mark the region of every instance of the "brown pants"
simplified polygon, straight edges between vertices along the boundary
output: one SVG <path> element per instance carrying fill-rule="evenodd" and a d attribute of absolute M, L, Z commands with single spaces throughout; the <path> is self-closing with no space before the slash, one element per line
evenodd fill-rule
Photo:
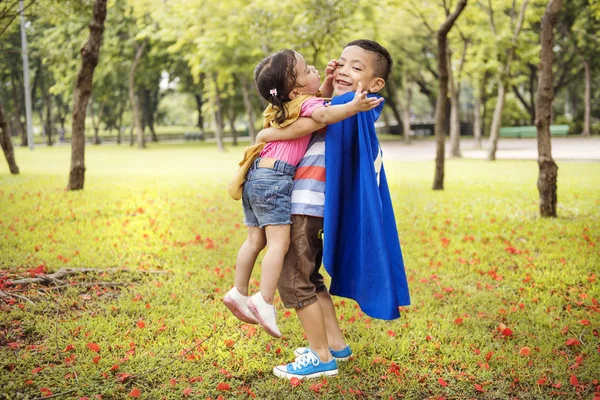
<path fill-rule="evenodd" d="M 323 244 L 319 234 L 323 227 L 323 218 L 304 215 L 292 215 L 291 238 L 290 247 L 284 261 L 278 287 L 280 296 L 286 308 L 301 308 L 317 302 L 317 292 L 327 290 L 322 275 L 318 272 L 322 262 Z"/>

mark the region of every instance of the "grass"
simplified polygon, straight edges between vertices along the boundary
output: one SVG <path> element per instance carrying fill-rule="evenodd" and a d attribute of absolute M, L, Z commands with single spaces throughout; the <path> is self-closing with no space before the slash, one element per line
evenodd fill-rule
<path fill-rule="evenodd" d="M 23 297 L 0 297 L 0 398 L 32 398 L 67 392 L 65 398 L 114 398 L 175 399 L 184 398 L 366 398 L 589 399 L 599 395 L 600 365 L 600 287 L 598 280 L 600 225 L 600 164 L 559 164 L 559 219 L 540 219 L 537 204 L 537 167 L 535 162 L 448 160 L 445 191 L 432 192 L 433 163 L 385 161 L 413 302 L 398 320 L 390 322 L 369 319 L 351 300 L 335 298 L 341 326 L 357 357 L 341 365 L 339 377 L 293 384 L 273 377 L 272 366 L 293 360 L 293 348 L 305 344 L 297 317 L 277 303 L 283 339 L 278 340 L 235 319 L 222 304 L 221 297 L 232 285 L 236 253 L 245 236 L 240 203 L 228 198 L 225 189 L 242 149 L 220 154 L 207 144 L 160 144 L 141 151 L 124 146 L 88 147 L 86 151 L 86 190 L 66 193 L 70 154 L 69 146 L 15 150 L 22 174 L 12 177 L 3 163 L 0 170 L 0 290 Z M 30 285 L 17 292 L 8 282 L 40 271 L 53 272 L 65 267 L 129 270 L 69 277 L 72 287 L 53 290 L 52 286 Z M 82 287 L 82 283 L 121 282 L 122 287 Z M 259 267 L 253 275 L 252 289 L 258 290 Z"/>

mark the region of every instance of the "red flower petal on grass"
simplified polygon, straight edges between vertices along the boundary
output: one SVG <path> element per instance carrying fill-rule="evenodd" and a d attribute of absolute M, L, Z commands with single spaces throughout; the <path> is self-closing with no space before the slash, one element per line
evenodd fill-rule
<path fill-rule="evenodd" d="M 570 377 L 570 384 L 573 386 L 578 386 L 579 384 L 578 378 L 573 374 L 571 374 Z"/>
<path fill-rule="evenodd" d="M 459 317 L 460 318 L 456 318 L 454 321 L 454 324 L 457 325 L 461 325 L 463 323 L 463 319 Z"/>
<path fill-rule="evenodd" d="M 519 352 L 519 355 L 522 356 L 526 357 L 530 355 L 531 351 L 531 349 L 529 347 L 525 346 L 526 347 L 522 347 Z"/>
<path fill-rule="evenodd" d="M 441 386 L 446 387 L 448 386 L 448 383 L 442 378 L 438 378 L 438 382 Z"/>
<path fill-rule="evenodd" d="M 94 343 L 87 343 L 86 347 L 87 346 L 91 351 L 98 353 L 100 350 L 100 346 L 98 344 Z"/>
<path fill-rule="evenodd" d="M 504 328 L 502 331 L 502 335 L 509 337 L 513 335 L 513 331 L 512 330 L 508 328 Z"/>
<path fill-rule="evenodd" d="M 583 325 L 587 325 L 586 326 L 590 325 L 590 321 L 586 319 L 578 321 Z"/>
<path fill-rule="evenodd" d="M 190 387 L 186 387 L 188 388 L 185 388 L 182 392 L 185 397 L 188 397 L 192 392 L 192 388 Z"/>
<path fill-rule="evenodd" d="M 301 380 L 295 377 L 294 377 L 290 379 L 290 382 L 291 386 L 296 387 L 300 385 L 302 383 Z"/>
<path fill-rule="evenodd" d="M 131 397 L 136 398 L 138 398 L 141 394 L 140 390 L 137 388 L 133 388 L 129 393 L 128 395 Z"/>
<path fill-rule="evenodd" d="M 480 392 L 485 392 L 485 390 L 482 386 L 478 384 L 474 384 L 475 389 Z"/>
<path fill-rule="evenodd" d="M 570 338 L 564 343 L 568 346 L 578 346 L 580 343 L 580 341 L 576 338 Z"/>
<path fill-rule="evenodd" d="M 231 386 L 228 384 L 224 382 L 220 382 L 217 386 L 217 389 L 223 391 L 227 391 L 231 389 Z"/>
<path fill-rule="evenodd" d="M 145 327 L 145 323 L 142 319 L 138 320 L 136 324 L 139 327 L 137 328 L 143 329 Z"/>
<path fill-rule="evenodd" d="M 94 357 L 92 361 L 93 361 L 94 364 L 98 364 L 98 362 L 99 362 L 101 358 L 100 356 L 95 356 L 97 357 Z"/>

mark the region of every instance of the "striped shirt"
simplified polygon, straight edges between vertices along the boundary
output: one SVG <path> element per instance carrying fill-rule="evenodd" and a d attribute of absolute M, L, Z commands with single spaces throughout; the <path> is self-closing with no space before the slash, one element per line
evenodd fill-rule
<path fill-rule="evenodd" d="M 297 167 L 292 194 L 291 215 L 305 215 L 324 218 L 325 190 L 325 130 L 313 135 L 307 150 Z"/>

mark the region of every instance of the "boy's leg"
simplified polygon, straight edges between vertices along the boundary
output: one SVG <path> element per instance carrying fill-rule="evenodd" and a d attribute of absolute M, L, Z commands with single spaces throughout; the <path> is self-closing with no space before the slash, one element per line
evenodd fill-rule
<path fill-rule="evenodd" d="M 339 350 L 344 349 L 347 345 L 339 327 L 334 305 L 331 295 L 325 290 L 317 292 L 318 299 L 319 299 L 318 303 L 320 306 L 322 313 L 329 347 L 334 350 Z"/>
<path fill-rule="evenodd" d="M 276 366 L 273 371 L 276 376 L 288 378 L 295 377 L 300 379 L 338 375 L 337 364 L 329 350 L 322 311 L 316 292 L 317 288 L 312 279 L 316 266 L 320 265 L 321 242 L 317 235 L 324 224 L 322 218 L 299 215 L 292 215 L 293 224 L 291 228 L 291 245 L 285 260 L 279 284 L 279 292 L 285 307 L 295 309 L 309 343 L 309 348 L 299 355 L 294 363 Z"/>
<path fill-rule="evenodd" d="M 320 300 L 305 307 L 295 309 L 307 339 L 309 347 L 318 355 L 321 361 L 328 362 L 333 358 L 329 349 L 328 337 L 321 305 L 320 304 Z"/>

